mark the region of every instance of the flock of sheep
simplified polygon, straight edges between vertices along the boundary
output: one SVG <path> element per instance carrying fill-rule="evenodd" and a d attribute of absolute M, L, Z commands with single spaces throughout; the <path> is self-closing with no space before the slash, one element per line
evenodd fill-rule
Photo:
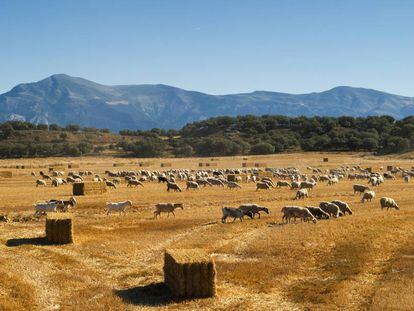
<path fill-rule="evenodd" d="M 36 186 L 47 186 L 47 180 L 51 181 L 51 186 L 56 187 L 64 184 L 79 183 L 84 182 L 85 177 L 90 177 L 94 181 L 105 182 L 107 187 L 116 189 L 124 179 L 127 187 L 144 187 L 145 182 L 155 182 L 165 184 L 168 192 L 172 191 L 179 192 L 184 191 L 176 181 L 184 182 L 187 190 L 197 190 L 207 187 L 226 187 L 230 189 L 241 189 L 242 180 L 248 183 L 256 183 L 256 191 L 285 187 L 297 191 L 294 200 L 308 198 L 312 190 L 320 183 L 325 183 L 329 186 L 333 186 L 345 178 L 352 180 L 366 180 L 368 185 L 358 184 L 353 185 L 354 194 L 362 194 L 361 202 L 372 201 L 375 197 L 375 191 L 370 188 L 378 186 L 388 179 L 395 179 L 399 173 L 405 182 L 409 182 L 414 172 L 400 168 L 395 168 L 382 174 L 373 172 L 358 166 L 352 167 L 342 167 L 323 171 L 319 168 L 307 167 L 311 174 L 303 174 L 296 168 L 267 168 L 265 172 L 260 169 L 224 169 L 204 170 L 172 169 L 165 171 L 152 171 L 148 170 L 130 171 L 105 171 L 105 177 L 94 175 L 91 171 L 69 172 L 64 179 L 65 171 L 53 171 L 48 174 L 39 171 L 40 179 L 36 179 Z M 320 202 L 319 206 L 285 206 L 281 209 L 283 221 L 289 223 L 293 219 L 299 218 L 303 221 L 311 221 L 316 223 L 318 219 L 326 219 L 340 217 L 353 212 L 347 203 L 339 200 L 329 202 Z M 269 208 L 255 204 L 243 204 L 238 207 L 230 207 L 226 206 L 222 208 L 222 222 L 226 222 L 228 217 L 241 220 L 246 216 L 253 219 L 257 215 L 260 219 L 260 211 L 269 214 Z M 68 200 L 55 199 L 35 204 L 35 215 L 51 212 L 64 212 L 76 206 L 77 200 L 73 197 Z M 183 203 L 159 203 L 155 205 L 154 219 L 164 213 L 175 216 L 174 210 L 178 208 L 183 209 Z M 133 206 L 130 200 L 121 202 L 106 203 L 106 213 L 116 212 L 125 213 L 126 208 Z M 392 208 L 399 209 L 397 203 L 392 198 L 384 197 L 379 200 L 381 208 Z M 32 172 L 32 176 L 37 177 L 36 173 Z M 277 179 L 276 183 L 273 179 Z"/>

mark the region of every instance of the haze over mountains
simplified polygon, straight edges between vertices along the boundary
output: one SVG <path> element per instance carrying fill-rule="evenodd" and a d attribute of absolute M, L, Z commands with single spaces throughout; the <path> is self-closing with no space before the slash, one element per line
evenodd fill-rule
<path fill-rule="evenodd" d="M 227 115 L 231 116 L 251 114 L 255 115 L 276 114 L 291 116 L 339 116 L 344 115 L 353 116 L 390 115 L 398 119 L 414 114 L 414 98 L 395 95 L 369 89 L 346 87 L 338 87 L 320 93 L 292 94 L 263 91 L 242 94 L 220 95 L 211 95 L 199 92 L 185 90 L 165 85 L 128 85 L 106 86 L 81 78 L 73 77 L 63 74 L 58 74 L 34 83 L 20 84 L 8 92 L 0 95 L 0 121 L 15 120 L 23 120 L 35 123 L 55 123 L 60 125 L 77 124 L 90 127 L 107 128 L 116 131 L 123 129 L 179 128 L 187 123 L 216 116 Z"/>

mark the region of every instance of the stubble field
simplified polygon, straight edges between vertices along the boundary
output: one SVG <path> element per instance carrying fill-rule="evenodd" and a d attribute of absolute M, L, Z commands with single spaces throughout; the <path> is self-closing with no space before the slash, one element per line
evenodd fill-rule
<path fill-rule="evenodd" d="M 309 198 L 298 202 L 293 200 L 295 191 L 283 188 L 256 192 L 254 183 L 243 183 L 241 190 L 229 190 L 216 187 L 178 193 L 168 193 L 163 183 L 145 183 L 145 188 L 127 188 L 125 183 L 103 195 L 79 196 L 75 211 L 75 244 L 61 246 L 44 245 L 45 217 L 19 222 L 0 223 L 0 310 L 133 310 L 137 309 L 224 310 L 362 310 L 412 310 L 414 305 L 414 207 L 412 203 L 414 182 L 405 183 L 399 175 L 396 180 L 386 182 L 375 189 L 377 197 L 373 202 L 360 203 L 360 195 L 353 195 L 352 184 L 365 182 L 344 180 L 332 187 L 321 182 L 311 193 Z M 203 248 L 216 259 L 218 297 L 198 300 L 173 301 L 163 283 L 163 253 L 166 248 L 194 248 Z M 308 153 L 249 158 L 245 160 L 240 157 L 216 159 L 217 167 L 239 168 L 244 161 L 264 162 L 270 167 L 297 167 L 304 173 L 312 175 L 307 166 L 318 167 L 323 169 L 349 165 L 372 167 L 376 171 L 391 164 L 410 169 L 414 161 L 401 159 L 365 156 L 358 154 L 328 154 Z M 36 201 L 71 197 L 72 188 L 69 184 L 56 188 L 35 187 L 35 178 L 30 176 L 31 171 L 40 172 L 38 168 L 13 169 L 14 178 L 0 178 L 0 214 L 12 216 L 34 215 L 33 205 Z M 280 209 L 286 204 L 318 205 L 320 201 L 331 201 L 336 199 L 348 202 L 354 214 L 336 219 L 320 221 L 316 224 L 304 223 L 282 224 Z M 27 165 L 50 164 L 54 162 L 79 163 L 81 167 L 72 170 L 90 170 L 102 176 L 105 170 L 139 170 L 132 159 L 93 158 L 65 159 L 22 160 L 17 162 Z M 220 222 L 222 206 L 237 206 L 243 203 L 256 203 L 269 207 L 270 214 L 254 220 L 224 224 Z M 154 204 L 161 202 L 183 202 L 185 209 L 176 211 L 176 217 L 153 219 Z M 158 159 L 146 168 L 161 170 L 159 162 L 172 162 L 172 168 L 196 169 L 198 162 L 210 162 L 210 159 Z M 123 217 L 116 214 L 107 216 L 104 211 L 105 202 L 132 200 L 133 206 Z M 381 211 L 378 197 L 391 196 L 399 203 L 400 210 Z M 0 165 L 16 164 L 14 160 L 1 161 Z M 119 167 L 113 167 L 113 163 L 124 163 Z M 329 157 L 329 162 L 323 162 L 322 157 Z"/>

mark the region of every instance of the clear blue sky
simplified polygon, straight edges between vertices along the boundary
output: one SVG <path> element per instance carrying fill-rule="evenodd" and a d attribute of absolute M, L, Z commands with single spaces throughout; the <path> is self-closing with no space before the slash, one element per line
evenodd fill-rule
<path fill-rule="evenodd" d="M 408 0 L 324 0 L 279 0 L 149 0 L 145 1 L 111 0 L 0 0 L 0 94 L 19 83 L 36 81 L 55 73 L 65 73 L 86 78 L 103 84 L 128 84 L 161 83 L 216 94 L 244 92 L 255 90 L 267 90 L 300 93 L 325 90 L 340 85 L 368 87 L 403 95 L 414 96 L 414 1 Z"/>

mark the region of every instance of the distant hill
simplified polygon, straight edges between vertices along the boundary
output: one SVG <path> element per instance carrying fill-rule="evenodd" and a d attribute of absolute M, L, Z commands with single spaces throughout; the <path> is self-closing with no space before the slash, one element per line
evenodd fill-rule
<path fill-rule="evenodd" d="M 38 124 L 48 124 L 55 123 L 63 126 L 71 123 L 98 128 L 108 128 L 114 131 L 122 129 L 179 128 L 190 122 L 202 120 L 215 116 L 257 115 L 316 116 L 354 116 L 389 115 L 398 119 L 414 114 L 414 98 L 400 96 L 369 89 L 346 87 L 338 87 L 323 92 L 297 95 L 284 93 L 261 91 L 243 94 L 221 95 L 210 95 L 198 92 L 185 90 L 165 85 L 130 85 L 108 86 L 95 83 L 91 81 L 62 74 L 57 74 L 35 83 L 20 84 L 8 92 L 0 95 L 0 121 L 15 120 L 22 120 Z"/>

